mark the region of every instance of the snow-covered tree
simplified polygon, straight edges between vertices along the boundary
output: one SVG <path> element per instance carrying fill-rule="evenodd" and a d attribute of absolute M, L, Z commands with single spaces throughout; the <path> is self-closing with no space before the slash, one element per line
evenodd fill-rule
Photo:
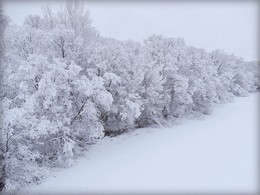
<path fill-rule="evenodd" d="M 65 26 L 66 29 L 70 29 L 75 31 L 77 36 L 81 36 L 83 39 L 83 43 L 84 45 L 94 41 L 98 38 L 99 34 L 91 24 L 92 22 L 90 18 L 89 13 L 85 6 L 83 1 L 77 0 L 70 0 L 72 1 L 67 1 L 65 5 L 58 10 L 57 12 L 53 12 L 47 5 L 47 7 L 43 7 L 43 24 L 46 29 L 51 30 L 55 28 L 56 26 L 61 25 Z"/>
<path fill-rule="evenodd" d="M 138 101 L 140 98 L 137 92 L 138 88 L 136 87 L 141 80 L 138 81 L 139 77 L 138 72 L 135 68 L 138 66 L 137 61 L 139 53 L 132 52 L 135 46 L 126 51 L 123 43 L 110 39 L 102 39 L 93 46 L 96 49 L 92 49 L 86 51 L 85 55 L 87 59 L 82 66 L 84 70 L 85 74 L 91 75 L 92 74 L 97 76 L 103 79 L 106 90 L 112 95 L 114 101 L 110 110 L 101 112 L 101 119 L 104 125 L 105 131 L 107 134 L 114 133 L 119 133 L 131 129 L 135 127 L 135 122 L 138 117 L 139 110 L 141 109 Z M 134 109 L 132 105 L 136 105 Z"/>
<path fill-rule="evenodd" d="M 187 46 L 182 38 L 166 38 L 160 35 L 153 35 L 144 40 L 143 44 L 131 41 L 118 41 L 114 39 L 103 37 L 92 27 L 90 17 L 82 2 L 78 1 L 68 1 L 66 5 L 55 13 L 48 7 L 43 8 L 43 16 L 35 15 L 29 15 L 21 26 L 9 24 L 0 10 L 0 30 L 6 30 L 0 38 L 0 54 L 2 67 L 0 71 L 1 87 L 0 96 L 1 106 L 0 115 L 1 119 L 0 154 L 0 191 L 4 188 L 8 190 L 17 189 L 28 184 L 38 182 L 47 176 L 50 167 L 66 167 L 71 165 L 74 159 L 80 155 L 88 146 L 104 136 L 115 135 L 140 127 L 156 124 L 162 125 L 173 122 L 179 118 L 197 117 L 198 115 L 211 113 L 212 104 L 230 102 L 236 96 L 245 96 L 252 92 L 256 92 L 260 90 L 259 62 L 246 62 L 241 58 L 226 53 L 220 50 L 208 52 L 203 49 Z"/>
<path fill-rule="evenodd" d="M 1 117 L 1 111 L 3 108 L 2 102 L 4 95 L 4 87 L 3 83 L 5 78 L 3 67 L 3 63 L 4 47 L 4 40 L 3 33 L 7 25 L 7 19 L 3 14 L 2 8 L 0 4 L 0 33 L 1 31 L 0 38 L 0 78 L 0 115 Z M 4 181 L 6 180 L 5 175 L 5 154 L 3 146 L 3 138 L 1 133 L 0 138 L 0 190 L 1 192 L 4 187 L 6 182 Z M 1 121 L 0 121 L 2 124 L 2 118 L 0 117 Z M 0 129 L 1 131 L 1 127 L 0 125 Z"/>
<path fill-rule="evenodd" d="M 24 167 L 19 173 L 27 175 L 32 166 L 22 166 L 26 159 L 35 159 L 30 161 L 36 166 L 35 170 L 39 171 L 41 166 L 69 166 L 74 158 L 80 151 L 80 144 L 85 140 L 85 145 L 93 141 L 94 139 L 102 137 L 104 133 L 104 129 L 99 119 L 99 109 L 109 109 L 113 101 L 112 97 L 106 90 L 102 81 L 94 78 L 89 79 L 84 76 L 79 77 L 79 73 L 82 69 L 73 62 L 67 62 L 62 59 L 55 59 L 49 60 L 45 57 L 37 55 L 30 55 L 27 60 L 21 62 L 17 72 L 12 75 L 16 80 L 12 82 L 19 82 L 19 94 L 13 99 L 4 98 L 4 102 L 8 102 L 2 113 L 4 123 L 1 125 L 4 140 L 2 145 L 6 146 L 4 152 L 6 156 L 5 163 L 9 165 L 5 167 L 6 178 L 19 177 L 18 172 L 14 172 L 14 167 L 10 165 L 15 162 L 17 167 Z M 36 173 L 30 172 L 32 178 L 28 177 L 24 177 L 25 180 L 13 179 L 7 180 L 6 187 L 10 189 L 9 185 L 13 186 L 20 185 L 32 182 L 34 177 L 42 177 Z M 19 143 L 19 148 L 23 148 L 29 151 L 23 154 L 23 158 L 19 157 L 20 153 L 15 149 L 10 150 L 6 148 L 17 148 Z M 34 158 L 29 155 L 35 154 Z"/>

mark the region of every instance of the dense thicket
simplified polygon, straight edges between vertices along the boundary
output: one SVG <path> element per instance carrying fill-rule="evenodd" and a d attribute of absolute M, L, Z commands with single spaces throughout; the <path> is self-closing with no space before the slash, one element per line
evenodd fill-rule
<path fill-rule="evenodd" d="M 48 8 L 44 9 L 43 16 L 31 15 L 26 18 L 23 25 L 19 26 L 9 24 L 5 30 L 3 47 L 5 51 L 1 58 L 2 65 L 1 74 L 1 158 L 1 185 L 6 189 L 10 190 L 39 181 L 46 176 L 50 167 L 63 167 L 70 166 L 74 159 L 84 151 L 87 145 L 94 143 L 96 139 L 101 138 L 106 135 L 122 133 L 138 127 L 142 127 L 153 124 L 165 124 L 170 123 L 179 118 L 196 117 L 202 114 L 210 114 L 213 104 L 230 102 L 236 96 L 245 96 L 260 89 L 259 82 L 260 76 L 258 70 L 259 64 L 255 62 L 246 62 L 241 58 L 226 53 L 220 50 L 210 52 L 186 45 L 183 39 L 167 38 L 160 35 L 153 35 L 146 39 L 143 44 L 131 41 L 119 41 L 103 37 L 93 28 L 87 11 L 79 2 L 68 2 L 67 6 L 55 13 Z M 7 25 L 1 25 L 2 30 Z"/>

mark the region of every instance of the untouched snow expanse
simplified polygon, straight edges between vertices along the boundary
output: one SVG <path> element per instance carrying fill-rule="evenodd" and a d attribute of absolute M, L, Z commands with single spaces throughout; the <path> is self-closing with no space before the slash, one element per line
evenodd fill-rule
<path fill-rule="evenodd" d="M 244 193 L 251 193 L 256 192 L 258 187 L 257 178 L 257 160 L 258 108 L 258 101 L 259 95 L 254 94 L 249 97 L 243 98 L 236 98 L 234 103 L 215 106 L 214 111 L 211 115 L 205 116 L 203 120 L 184 120 L 182 124 L 174 126 L 171 128 L 148 128 L 138 129 L 133 132 L 112 138 L 107 137 L 101 140 L 88 151 L 86 153 L 85 157 L 80 158 L 73 167 L 59 171 L 54 171 L 51 176 L 38 186 L 33 186 L 25 190 L 34 194 L 63 193 L 67 194 L 84 193 L 165 193 L 169 192 L 176 193 L 202 192 L 227 193 L 237 192 Z"/>

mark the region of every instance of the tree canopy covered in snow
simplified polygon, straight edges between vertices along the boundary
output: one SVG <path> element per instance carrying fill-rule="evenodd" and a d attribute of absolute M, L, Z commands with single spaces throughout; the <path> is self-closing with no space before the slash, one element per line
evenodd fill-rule
<path fill-rule="evenodd" d="M 91 20 L 88 12 L 80 2 L 72 1 L 55 13 L 47 6 L 43 10 L 43 16 L 35 15 L 29 15 L 21 26 L 9 24 L 0 11 L 0 29 L 4 33 L 0 40 L 1 54 L 1 89 L 0 93 L 1 107 L 1 140 L 0 147 L 1 189 L 13 190 L 31 183 L 39 182 L 48 175 L 49 167 L 66 167 L 71 165 L 74 159 L 81 155 L 88 145 L 107 135 L 116 135 L 140 127 L 156 124 L 164 125 L 173 122 L 178 118 L 197 117 L 202 114 L 211 114 L 213 104 L 230 102 L 236 96 L 246 96 L 250 93 L 259 91 L 260 87 L 259 80 L 259 62 L 246 62 L 242 58 L 217 50 L 210 52 L 198 48 L 187 46 L 182 38 L 170 38 L 159 35 L 152 35 L 141 43 L 130 41 L 119 41 L 101 36 L 97 30 L 91 25 Z"/>

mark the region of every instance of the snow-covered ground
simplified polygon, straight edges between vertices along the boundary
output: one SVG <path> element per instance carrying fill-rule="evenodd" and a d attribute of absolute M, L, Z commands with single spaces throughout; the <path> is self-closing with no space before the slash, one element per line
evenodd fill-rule
<path fill-rule="evenodd" d="M 257 148 L 258 144 L 257 135 L 259 125 L 258 120 L 258 101 L 259 95 L 254 94 L 249 97 L 243 98 L 236 98 L 234 103 L 220 105 L 216 105 L 212 115 L 205 116 L 203 120 L 186 120 L 180 125 L 174 126 L 171 128 L 149 128 L 139 129 L 131 133 L 112 138 L 107 137 L 101 140 L 89 150 L 84 158 L 79 159 L 73 167 L 56 172 L 44 182 L 40 185 L 31 187 L 26 190 L 34 194 L 39 193 L 64 193 L 68 194 L 81 193 L 140 193 L 147 192 L 164 193 L 171 192 L 175 193 L 180 192 L 204 192 L 227 193 L 238 192 L 243 193 L 256 192 L 258 187 L 257 178 Z"/>

